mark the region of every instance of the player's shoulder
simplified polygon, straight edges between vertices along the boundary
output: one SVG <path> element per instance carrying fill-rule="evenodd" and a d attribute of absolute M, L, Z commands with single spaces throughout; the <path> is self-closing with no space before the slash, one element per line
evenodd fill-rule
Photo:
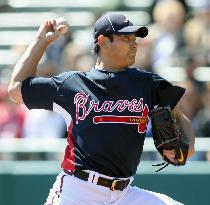
<path fill-rule="evenodd" d="M 130 71 L 131 75 L 135 76 L 142 79 L 143 78 L 147 79 L 148 80 L 153 80 L 151 81 L 161 79 L 164 79 L 159 76 L 159 75 L 152 72 L 146 71 L 140 68 L 130 68 Z"/>
<path fill-rule="evenodd" d="M 59 74 L 55 76 L 53 76 L 53 78 L 56 82 L 57 81 L 63 82 L 69 79 L 74 76 L 77 76 L 77 74 L 80 75 L 82 75 L 83 72 L 77 71 L 66 71 L 68 72 L 64 72 Z"/>
<path fill-rule="evenodd" d="M 62 80 L 63 79 L 64 80 L 70 77 L 76 73 L 78 72 L 76 71 L 68 71 L 60 73 L 55 76 L 54 77 L 54 78 L 58 78 Z"/>
<path fill-rule="evenodd" d="M 145 76 L 146 77 L 150 75 L 150 72 L 148 72 L 140 68 L 134 67 L 130 67 L 129 72 L 130 70 L 131 75 L 143 76 L 144 77 Z"/>

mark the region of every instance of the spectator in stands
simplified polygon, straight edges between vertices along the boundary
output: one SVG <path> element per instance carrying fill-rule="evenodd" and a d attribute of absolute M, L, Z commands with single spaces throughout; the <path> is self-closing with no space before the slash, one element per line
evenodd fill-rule
<path fill-rule="evenodd" d="M 180 102 L 180 106 L 185 114 L 192 122 L 192 125 L 195 116 L 199 110 L 200 108 L 200 96 L 199 92 L 197 88 L 193 82 L 187 79 L 186 80 L 181 82 L 177 82 L 178 85 L 185 88 L 186 90 L 184 95 L 181 99 Z"/>
<path fill-rule="evenodd" d="M 138 47 L 134 67 L 140 68 L 144 68 L 144 70 L 148 71 L 152 71 L 153 67 L 152 66 L 152 52 L 153 46 L 151 38 L 148 36 L 143 39 L 139 40 L 138 44 L 137 45 Z M 140 52 L 143 50 L 144 50 L 144 52 Z"/>
<path fill-rule="evenodd" d="M 8 97 L 7 90 L 7 85 L 3 83 L 0 83 L 0 113 L 1 111 L 0 118 L 0 138 L 21 138 L 22 136 L 23 123 L 24 121 L 25 110 L 24 106 L 12 103 Z"/>
<path fill-rule="evenodd" d="M 205 0 L 200 2 L 202 4 L 194 11 L 194 15 L 193 18 L 189 20 L 186 23 L 184 30 L 184 34 L 186 43 L 186 52 L 194 54 L 200 61 L 202 60 L 203 65 L 205 65 L 209 66 L 210 64 L 210 4 L 209 0 Z"/>
<path fill-rule="evenodd" d="M 63 55 L 63 62 L 64 70 L 70 70 L 87 71 L 90 67 L 94 66 L 94 60 L 95 56 L 88 51 L 90 50 L 88 50 L 74 41 L 73 39 L 66 47 L 64 50 Z"/>
<path fill-rule="evenodd" d="M 206 82 L 201 96 L 202 108 L 198 113 L 196 116 L 197 128 L 197 136 L 204 137 L 210 137 L 210 82 Z"/>
<path fill-rule="evenodd" d="M 62 60 L 63 52 L 67 44 L 72 40 L 69 32 L 65 33 L 67 34 L 61 36 L 58 40 L 49 45 L 49 46 L 46 50 L 46 63 L 49 64 L 50 64 L 51 68 L 54 72 L 54 74 L 60 73 L 62 70 L 63 65 L 62 64 Z"/>
<path fill-rule="evenodd" d="M 153 14 L 154 22 L 150 28 L 150 36 L 152 40 L 152 54 L 151 58 L 153 67 L 161 67 L 179 66 L 181 62 L 180 61 L 182 56 L 179 55 L 180 50 L 184 47 L 183 30 L 183 26 L 185 22 L 185 10 L 183 5 L 179 1 L 175 0 L 164 0 L 158 1 L 154 7 Z"/>
<path fill-rule="evenodd" d="M 203 82 L 196 79 L 195 76 L 195 72 L 197 68 L 201 66 L 206 66 L 202 64 L 202 61 L 199 61 L 199 60 L 196 55 L 188 54 L 190 56 L 186 57 L 186 59 L 184 64 L 185 72 L 186 70 L 187 79 L 191 81 L 196 86 L 200 93 L 202 91 L 204 84 Z"/>

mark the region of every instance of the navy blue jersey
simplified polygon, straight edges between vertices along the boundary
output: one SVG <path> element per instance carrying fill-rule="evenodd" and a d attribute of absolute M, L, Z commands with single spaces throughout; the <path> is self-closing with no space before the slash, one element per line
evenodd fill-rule
<path fill-rule="evenodd" d="M 93 68 L 87 72 L 67 72 L 51 78 L 28 78 L 22 84 L 22 94 L 24 102 L 29 109 L 43 109 L 52 110 L 62 115 L 65 119 L 68 129 L 68 144 L 66 148 L 64 159 L 61 165 L 63 169 L 73 170 L 78 169 L 86 169 L 93 170 L 106 175 L 120 177 L 128 177 L 134 175 L 139 164 L 144 142 L 147 125 L 149 111 L 156 105 L 163 101 L 164 93 L 168 88 L 173 87 L 170 83 L 155 74 L 146 72 L 133 68 L 128 68 L 119 72 L 111 72 L 103 71 Z M 172 108 L 177 103 L 180 97 L 177 97 L 173 103 Z M 166 95 L 170 95 L 169 91 Z"/>

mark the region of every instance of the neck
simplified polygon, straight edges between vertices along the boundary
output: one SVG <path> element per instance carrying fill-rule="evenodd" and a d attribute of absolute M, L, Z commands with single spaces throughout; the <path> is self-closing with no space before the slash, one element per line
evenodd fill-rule
<path fill-rule="evenodd" d="M 115 65 L 110 62 L 106 63 L 98 57 L 95 65 L 95 68 L 99 70 L 103 70 L 111 72 L 117 72 L 125 69 L 125 67 Z"/>

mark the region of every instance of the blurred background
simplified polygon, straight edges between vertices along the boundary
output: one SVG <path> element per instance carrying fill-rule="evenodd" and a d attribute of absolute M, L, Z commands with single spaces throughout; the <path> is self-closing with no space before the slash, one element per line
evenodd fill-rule
<path fill-rule="evenodd" d="M 96 58 L 92 52 L 93 41 L 92 32 L 93 25 L 97 18 L 107 12 L 113 11 L 123 13 L 135 24 L 149 26 L 149 36 L 138 41 L 138 50 L 135 67 L 154 72 L 171 82 L 186 88 L 186 92 L 181 101 L 181 107 L 192 123 L 196 134 L 196 154 L 184 168 L 169 167 L 157 174 L 151 164 L 155 161 L 161 160 L 154 147 L 151 137 L 151 131 L 148 129 L 142 161 L 139 167 L 135 183 L 140 187 L 151 190 L 164 193 L 188 205 L 205 205 L 210 204 L 210 139 L 210 4 L 210 0 L 69 0 L 0 0 L 0 205 L 29 205 L 43 204 L 56 175 L 61 171 L 60 165 L 66 142 L 66 126 L 64 120 L 58 115 L 49 111 L 41 110 L 28 110 L 25 106 L 12 103 L 7 94 L 7 86 L 13 67 L 32 39 L 42 21 L 48 18 L 63 16 L 67 19 L 70 25 L 70 31 L 48 47 L 39 65 L 37 75 L 49 77 L 65 71 L 74 70 L 87 71 L 94 65 Z"/>

